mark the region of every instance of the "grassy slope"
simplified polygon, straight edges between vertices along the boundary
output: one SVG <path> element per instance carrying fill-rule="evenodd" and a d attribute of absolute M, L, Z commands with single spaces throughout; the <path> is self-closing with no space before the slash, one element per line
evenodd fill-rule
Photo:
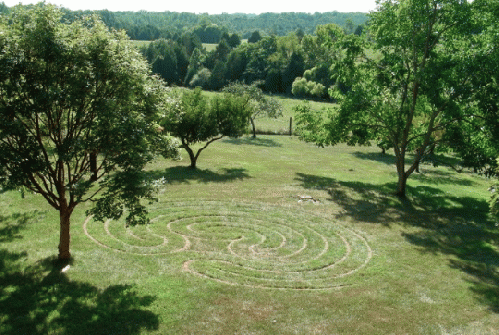
<path fill-rule="evenodd" d="M 323 290 L 266 289 L 244 286 L 244 279 L 230 279 L 235 285 L 228 285 L 183 271 L 186 260 L 200 256 L 199 268 L 209 263 L 211 255 L 222 257 L 223 251 L 210 251 L 217 241 L 195 239 L 190 250 L 148 256 L 116 251 L 99 245 L 84 235 L 84 204 L 73 214 L 72 249 L 75 260 L 69 271 L 61 274 L 51 261 L 57 251 L 58 235 L 57 214 L 38 197 L 29 194 L 23 201 L 18 193 L 6 192 L 0 195 L 0 291 L 0 334 L 38 333 L 85 334 L 91 333 L 224 334 L 248 333 L 255 334 L 383 334 L 490 334 L 499 331 L 499 288 L 497 234 L 487 218 L 487 180 L 439 167 L 422 166 L 423 173 L 410 178 L 409 185 L 410 204 L 389 196 L 395 185 L 396 177 L 392 155 L 382 156 L 376 148 L 338 147 L 321 149 L 289 137 L 260 136 L 256 139 L 222 140 L 214 143 L 200 156 L 198 172 L 186 169 L 187 161 L 174 162 L 159 160 L 148 167 L 153 177 L 165 177 L 169 182 L 158 203 L 151 206 L 151 216 L 167 215 L 178 210 L 176 203 L 184 200 L 191 206 L 179 215 L 179 219 L 201 217 L 210 201 L 253 204 L 242 208 L 245 224 L 260 222 L 271 227 L 276 219 L 298 228 L 302 221 L 313 226 L 315 215 L 325 215 L 332 228 L 352 229 L 363 237 L 372 249 L 372 258 L 366 266 L 353 275 L 337 279 L 345 288 Z M 135 238 L 117 224 L 107 228 L 120 240 L 133 244 L 157 243 L 141 226 L 134 231 Z M 90 234 L 111 248 L 129 248 L 106 235 L 104 224 L 89 223 Z M 320 200 L 320 204 L 298 203 L 298 195 L 309 195 Z M 206 225 L 204 233 L 212 237 L 231 235 L 231 229 L 213 232 Z M 151 226 L 156 231 L 167 229 L 161 218 Z M 317 233 L 327 236 L 327 224 Z M 169 244 L 182 243 L 171 236 Z M 213 278 L 226 278 L 222 272 Z M 261 210 L 249 211 L 252 205 Z M 328 278 L 322 278 L 322 283 L 328 284 Z"/>

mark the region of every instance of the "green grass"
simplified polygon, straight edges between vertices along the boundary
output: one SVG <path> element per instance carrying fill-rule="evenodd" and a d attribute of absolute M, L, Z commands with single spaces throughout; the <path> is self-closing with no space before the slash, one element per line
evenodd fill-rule
<path fill-rule="evenodd" d="M 296 135 L 295 128 L 295 114 L 294 107 L 302 104 L 304 100 L 282 95 L 271 95 L 271 97 L 275 99 L 282 105 L 282 116 L 277 118 L 269 118 L 264 116 L 256 118 L 255 122 L 257 134 L 272 135 L 289 135 L 290 118 L 293 118 L 292 125 L 293 134 Z M 310 107 L 315 110 L 325 110 L 335 107 L 334 103 L 309 100 Z M 219 92 L 208 91 L 204 91 L 204 94 L 211 98 L 219 94 Z"/>
<path fill-rule="evenodd" d="M 151 42 L 151 41 L 133 40 L 131 40 L 132 44 L 139 48 L 148 46 Z M 210 51 L 215 50 L 218 44 L 217 43 L 213 44 L 209 43 L 202 43 L 203 47 L 208 51 Z"/>
<path fill-rule="evenodd" d="M 152 41 L 135 40 L 131 40 L 132 44 L 135 46 L 139 48 L 143 47 L 147 47 L 151 42 Z"/>
<path fill-rule="evenodd" d="M 158 193 L 159 201 L 149 206 L 152 224 L 126 229 L 123 221 L 96 222 L 84 216 L 87 205 L 78 206 L 72 218 L 72 265 L 64 274 L 54 260 L 58 242 L 58 214 L 38 196 L 27 194 L 25 200 L 16 192 L 0 193 L 0 334 L 240 334 L 494 334 L 499 330 L 498 228 L 487 217 L 488 180 L 465 173 L 458 174 L 445 167 L 421 166 L 422 173 L 411 177 L 408 183 L 409 202 L 390 196 L 395 188 L 396 177 L 393 154 L 382 155 L 377 148 L 339 146 L 321 149 L 288 136 L 259 136 L 255 138 L 225 139 L 214 143 L 200 155 L 197 172 L 187 169 L 188 158 L 178 162 L 158 160 L 148 166 L 149 176 L 168 179 L 168 185 Z M 304 195 L 313 197 L 317 202 L 298 201 Z"/>
<path fill-rule="evenodd" d="M 289 134 L 290 124 L 290 118 L 292 118 L 292 130 L 293 134 L 296 134 L 295 129 L 295 116 L 294 107 L 295 107 L 303 103 L 302 99 L 285 96 L 278 96 L 272 96 L 279 101 L 282 107 L 282 116 L 276 119 L 266 118 L 268 117 L 257 118 L 255 122 L 257 131 L 256 133 L 272 135 L 285 135 Z M 323 110 L 331 108 L 335 106 L 335 104 L 327 102 L 320 102 L 312 100 L 308 102 L 313 110 Z"/>

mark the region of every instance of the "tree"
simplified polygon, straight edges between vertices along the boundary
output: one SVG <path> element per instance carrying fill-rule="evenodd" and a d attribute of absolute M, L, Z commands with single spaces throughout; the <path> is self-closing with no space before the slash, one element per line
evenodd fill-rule
<path fill-rule="evenodd" d="M 147 48 L 141 49 L 148 61 L 152 66 L 153 73 L 157 74 L 166 81 L 169 85 L 181 85 L 183 83 L 188 71 L 189 61 L 185 47 L 177 42 L 163 39 L 159 39 L 148 44 Z"/>
<path fill-rule="evenodd" d="M 255 43 L 257 42 L 262 38 L 259 32 L 260 31 L 254 31 L 250 37 L 248 39 L 248 43 Z"/>
<path fill-rule="evenodd" d="M 52 207 L 60 212 L 59 260 L 70 259 L 70 218 L 76 206 L 85 202 L 95 202 L 91 213 L 98 219 L 108 218 L 117 219 L 127 210 L 126 224 L 147 223 L 145 206 L 140 203 L 141 198 L 153 198 L 151 183 L 145 183 L 140 170 L 153 158 L 153 149 L 161 146 L 165 154 L 172 154 L 176 151 L 169 139 L 159 134 L 154 125 L 157 119 L 157 107 L 163 102 L 164 90 L 163 83 L 151 76 L 146 63 L 122 32 L 111 32 L 95 16 L 69 24 L 61 23 L 62 13 L 57 7 L 42 3 L 28 8 L 17 6 L 12 9 L 10 17 L 0 17 L 0 181 L 4 189 L 23 188 L 43 196 Z M 99 152 L 97 166 L 92 166 L 90 156 Z M 92 179 L 94 172 L 99 182 Z"/>
<path fill-rule="evenodd" d="M 184 91 L 182 95 L 172 100 L 169 107 L 165 109 L 161 125 L 172 135 L 179 138 L 181 142 L 181 147 L 187 151 L 191 162 L 190 167 L 196 170 L 196 163 L 202 151 L 215 141 L 227 136 L 236 138 L 242 136 L 246 130 L 251 111 L 248 104 L 248 99 L 244 96 L 237 96 L 233 94 L 225 93 L 215 97 L 210 101 L 204 96 L 202 90 L 198 87 L 191 91 Z M 204 146 L 194 152 L 192 145 L 201 142 L 205 142 Z"/>
<path fill-rule="evenodd" d="M 298 77 L 302 76 L 304 72 L 304 67 L 305 67 L 303 55 L 300 53 L 293 52 L 291 56 L 288 64 L 283 72 L 282 79 L 283 83 L 282 84 L 284 89 L 287 93 L 291 93 L 292 85 L 293 81 Z"/>
<path fill-rule="evenodd" d="M 395 152 L 398 180 L 396 194 L 405 198 L 407 179 L 417 168 L 423 157 L 435 148 L 452 147 L 457 143 L 472 151 L 476 146 L 471 140 L 484 124 L 483 110 L 477 107 L 481 99 L 478 93 L 493 81 L 489 75 L 483 83 L 473 79 L 481 71 L 492 68 L 493 62 L 488 55 L 494 48 L 481 40 L 484 36 L 476 31 L 479 26 L 473 18 L 473 5 L 459 0 L 411 0 L 391 1 L 378 1 L 378 11 L 371 14 L 368 27 L 370 39 L 362 39 L 355 35 L 344 36 L 334 43 L 342 50 L 341 57 L 333 63 L 333 71 L 351 88 L 344 94 L 337 89 L 334 95 L 340 102 L 339 109 L 325 118 L 306 107 L 300 107 L 299 123 L 303 139 L 313 141 L 319 145 L 335 144 L 342 141 L 352 144 L 369 144 L 371 140 L 387 143 Z M 407 158 L 409 153 L 413 153 L 412 161 Z M 474 163 L 479 163 L 474 156 Z"/>
<path fill-rule="evenodd" d="M 258 86 L 258 82 L 251 85 L 246 85 L 239 83 L 232 83 L 224 88 L 223 91 L 234 94 L 238 96 L 242 96 L 249 100 L 249 106 L 251 114 L 249 119 L 252 127 L 253 137 L 254 139 L 256 136 L 256 132 L 255 119 L 262 117 L 277 118 L 282 116 L 282 107 L 276 99 L 266 96 Z"/>
<path fill-rule="evenodd" d="M 203 52 L 201 48 L 195 48 L 190 57 L 188 66 L 186 76 L 184 79 L 184 86 L 188 86 L 196 73 L 202 68 L 203 68 L 203 64 L 205 60 L 205 55 Z"/>
<path fill-rule="evenodd" d="M 235 33 L 232 33 L 227 41 L 230 47 L 233 48 L 234 48 L 241 44 L 241 40 L 240 36 Z"/>

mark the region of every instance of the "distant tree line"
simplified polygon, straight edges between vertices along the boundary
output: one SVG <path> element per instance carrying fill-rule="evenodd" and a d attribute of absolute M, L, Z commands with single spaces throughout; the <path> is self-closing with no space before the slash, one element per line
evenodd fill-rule
<path fill-rule="evenodd" d="M 106 10 L 98 12 L 104 22 L 110 27 L 121 30 L 125 30 L 132 40 L 155 40 L 159 38 L 176 38 L 187 31 L 194 32 L 200 38 L 202 43 L 218 43 L 224 32 L 235 33 L 245 39 L 250 38 L 254 31 L 258 30 L 264 35 L 284 36 L 299 29 L 305 34 L 312 34 L 318 25 L 333 23 L 346 29 L 350 34 L 367 21 L 366 13 L 344 13 L 334 12 L 310 14 L 306 13 L 263 13 L 259 15 L 249 14 L 220 14 L 216 15 L 168 12 L 111 12 Z M 78 16 L 83 13 L 73 12 Z"/>
<path fill-rule="evenodd" d="M 329 99 L 330 88 L 334 85 L 340 85 L 342 90 L 349 89 L 336 82 L 334 74 L 329 68 L 335 52 L 331 46 L 340 35 L 361 34 L 367 17 L 364 13 L 341 13 L 335 12 L 310 14 L 300 13 L 228 14 L 216 15 L 166 12 L 162 13 L 141 11 L 137 12 L 83 11 L 73 11 L 62 8 L 63 20 L 72 22 L 92 14 L 97 14 L 108 27 L 123 30 L 134 40 L 151 40 L 150 44 L 140 49 L 152 67 L 153 72 L 161 76 L 169 85 L 193 87 L 199 86 L 209 90 L 218 90 L 233 82 L 239 82 L 249 85 L 255 84 L 265 92 L 292 94 L 301 97 L 319 99 Z M 206 51 L 203 47 L 203 43 L 219 44 L 213 51 Z M 8 12 L 9 8 L 0 2 L 0 12 Z M 248 43 L 241 43 L 242 39 L 247 39 Z"/>
<path fill-rule="evenodd" d="M 331 99 L 330 94 L 336 86 L 341 92 L 345 92 L 350 88 L 339 80 L 338 76 L 330 66 L 331 62 L 339 56 L 338 51 L 333 42 L 348 35 L 345 29 L 333 24 L 319 25 L 313 35 L 304 34 L 299 30 L 284 36 L 263 36 L 256 30 L 245 44 L 237 34 L 222 33 L 220 41 L 214 50 L 208 51 L 203 47 L 198 35 L 194 32 L 187 32 L 176 39 L 158 39 L 141 48 L 143 54 L 152 66 L 153 71 L 173 86 L 200 87 L 209 90 L 219 90 L 231 83 L 237 82 L 257 86 L 267 93 L 292 94 L 300 97 L 316 99 Z"/>
<path fill-rule="evenodd" d="M 241 13 L 231 14 L 224 13 L 215 15 L 204 14 L 169 12 L 149 12 L 145 11 L 131 12 L 112 12 L 107 10 L 95 11 L 73 11 L 63 8 L 64 18 L 70 22 L 90 14 L 98 14 L 107 26 L 119 30 L 124 30 L 132 40 L 147 40 L 152 41 L 160 38 L 169 39 L 177 39 L 187 32 L 194 32 L 200 39 L 202 43 L 219 43 L 224 32 L 235 33 L 243 39 L 249 39 L 257 29 L 262 35 L 284 36 L 299 29 L 303 34 L 313 34 L 317 26 L 332 23 L 342 27 L 349 33 L 354 32 L 367 21 L 367 14 L 358 12 L 352 13 L 329 12 L 325 13 L 263 13 L 258 15 Z M 9 8 L 4 3 L 0 1 L 0 12 L 8 12 Z"/>

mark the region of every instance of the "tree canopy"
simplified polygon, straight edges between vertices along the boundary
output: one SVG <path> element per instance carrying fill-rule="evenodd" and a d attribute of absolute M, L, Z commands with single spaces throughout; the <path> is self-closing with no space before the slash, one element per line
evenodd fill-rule
<path fill-rule="evenodd" d="M 301 107 L 298 121 L 303 139 L 322 145 L 333 145 L 340 142 L 351 144 L 368 144 L 372 141 L 388 143 L 395 153 L 398 178 L 396 194 L 405 198 L 407 179 L 417 168 L 423 157 L 437 150 L 453 149 L 464 157 L 468 153 L 465 162 L 478 168 L 483 168 L 494 161 L 481 157 L 482 149 L 492 148 L 477 135 L 489 122 L 497 126 L 497 119 L 491 119 L 480 105 L 491 99 L 482 93 L 485 88 L 497 87 L 497 82 L 491 75 L 497 63 L 492 54 L 497 52 L 497 41 L 489 43 L 489 31 L 481 27 L 479 17 L 483 16 L 477 9 L 478 3 L 472 4 L 458 0 L 413 0 L 391 1 L 378 1 L 378 11 L 371 13 L 366 35 L 360 38 L 356 35 L 348 35 L 334 42 L 337 48 L 342 50 L 341 57 L 332 60 L 332 71 L 349 88 L 345 91 L 336 85 L 334 96 L 340 101 L 339 109 L 324 118 L 322 114 L 313 112 L 307 107 Z"/>
<path fill-rule="evenodd" d="M 215 141 L 220 139 L 226 136 L 236 138 L 242 136 L 246 130 L 252 110 L 250 109 L 248 97 L 227 93 L 223 93 L 214 97 L 210 100 L 203 94 L 202 89 L 198 87 L 191 91 L 185 90 L 175 98 L 170 98 L 169 106 L 164 111 L 162 117 L 161 124 L 171 135 L 179 138 L 181 142 L 181 147 L 187 151 L 191 162 L 190 167 L 194 169 L 197 167 L 197 161 L 202 151 Z M 204 146 L 199 148 L 195 154 L 192 145 L 201 142 L 205 142 Z"/>
<path fill-rule="evenodd" d="M 57 7 L 41 3 L 31 7 L 15 6 L 7 17 L 0 17 L 0 173 L 2 188 L 22 187 L 44 197 L 50 205 L 60 212 L 60 232 L 59 259 L 70 259 L 70 218 L 75 206 L 85 202 L 95 202 L 92 212 L 97 219 L 110 218 L 117 219 L 127 210 L 126 224 L 147 223 L 146 210 L 140 198 L 153 198 L 152 186 L 145 182 L 141 170 L 159 148 L 167 156 L 175 154 L 176 149 L 172 140 L 157 132 L 157 109 L 163 104 L 165 87 L 161 81 L 151 76 L 147 63 L 130 43 L 125 33 L 111 32 L 97 17 L 90 17 L 65 24 L 62 11 Z"/>
<path fill-rule="evenodd" d="M 222 91 L 246 97 L 249 101 L 249 107 L 251 111 L 250 120 L 254 139 L 256 136 L 256 130 L 255 119 L 262 117 L 277 118 L 282 116 L 282 105 L 275 99 L 265 95 L 261 89 L 256 84 L 250 85 L 246 85 L 239 83 L 232 83 L 224 88 Z"/>

